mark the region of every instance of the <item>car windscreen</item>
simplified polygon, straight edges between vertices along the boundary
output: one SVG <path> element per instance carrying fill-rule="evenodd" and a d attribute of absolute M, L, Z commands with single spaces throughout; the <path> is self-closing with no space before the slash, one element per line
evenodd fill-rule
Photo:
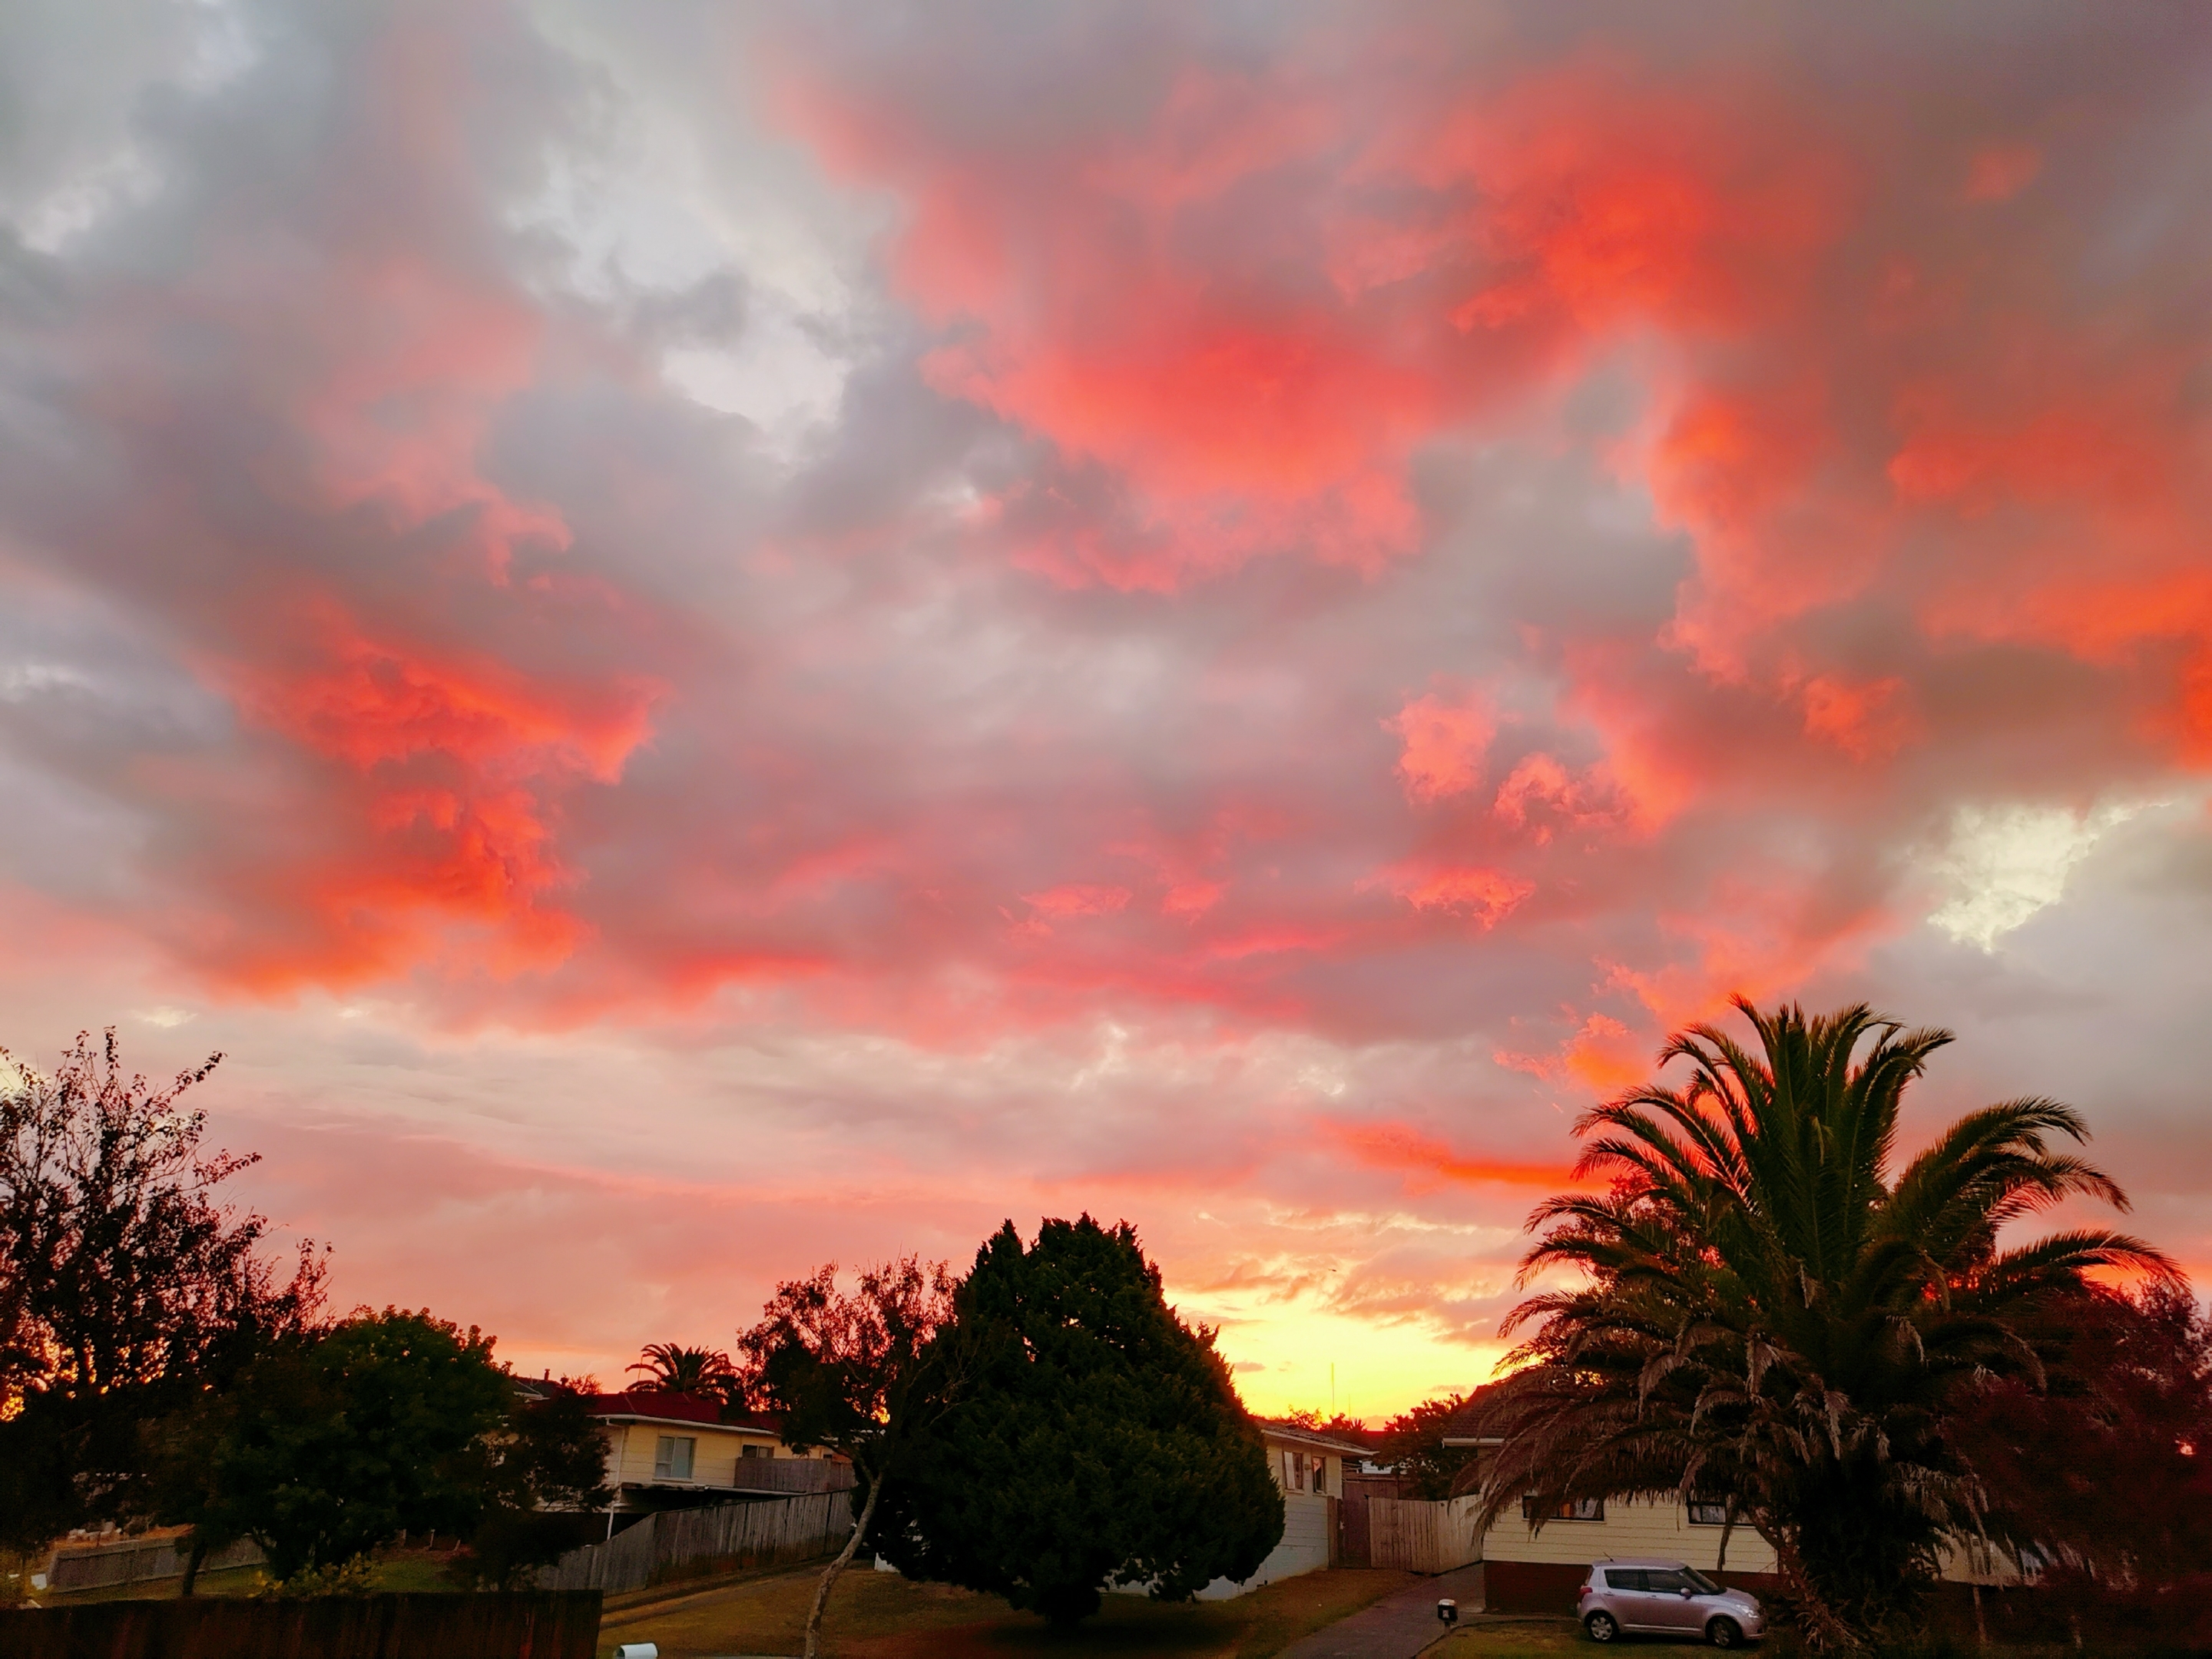
<path fill-rule="evenodd" d="M 1698 1593 L 1709 1595 L 1720 1593 L 1721 1587 L 1693 1568 L 1685 1568 L 1684 1576 Z"/>

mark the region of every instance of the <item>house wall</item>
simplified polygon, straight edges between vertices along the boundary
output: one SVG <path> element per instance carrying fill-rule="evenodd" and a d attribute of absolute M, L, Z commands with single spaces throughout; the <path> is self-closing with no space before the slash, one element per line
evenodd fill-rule
<path fill-rule="evenodd" d="M 1199 1600 L 1231 1599 L 1278 1581 L 1331 1565 L 1336 1529 L 1335 1515 L 1336 1499 L 1329 1495 L 1285 1493 L 1285 1530 L 1282 1539 L 1250 1579 L 1240 1583 L 1224 1578 L 1215 1580 L 1199 1593 Z"/>
<path fill-rule="evenodd" d="M 1504 1517 L 1483 1536 L 1483 1558 L 1486 1562 L 1548 1565 L 1577 1571 L 1604 1558 L 1651 1556 L 1681 1560 L 1710 1574 L 1717 1571 L 1722 1528 L 1688 1522 L 1686 1507 L 1679 1504 L 1609 1500 L 1603 1522 L 1553 1520 L 1536 1534 L 1517 1515 Z M 2002 1551 L 1975 1547 L 1946 1547 L 1941 1553 L 1940 1577 L 1947 1582 L 2002 1587 L 2023 1582 L 2018 1562 Z M 1774 1550 L 1750 1527 L 1740 1524 L 1729 1534 L 1725 1578 L 1731 1582 L 1771 1580 L 1779 1571 Z M 1509 1575 L 1504 1582 L 1540 1583 L 1551 1591 L 1559 1575 Z M 1500 1607 L 1493 1583 L 1492 1607 Z"/>
<path fill-rule="evenodd" d="M 1240 1582 L 1218 1577 L 1198 1592 L 1198 1600 L 1230 1600 L 1275 1582 L 1333 1565 L 1336 1552 L 1338 1498 L 1328 1494 L 1285 1492 L 1285 1528 L 1281 1540 L 1249 1579 Z M 1108 1586 L 1109 1593 L 1149 1595 L 1149 1583 Z"/>
<path fill-rule="evenodd" d="M 1318 1490 L 1328 1497 L 1344 1496 L 1344 1461 L 1340 1455 L 1324 1453 L 1295 1443 L 1267 1438 L 1266 1448 L 1273 1480 L 1286 1496 L 1315 1492 L 1314 1468 L 1319 1465 L 1324 1484 Z M 1307 1477 L 1304 1487 L 1297 1486 L 1294 1455 L 1304 1453 L 1307 1462 Z"/>
<path fill-rule="evenodd" d="M 1551 1520 L 1537 1532 L 1516 1512 L 1501 1517 L 1483 1537 L 1482 1557 L 1486 1562 L 1549 1563 L 1579 1567 L 1607 1557 L 1658 1556 L 1683 1561 L 1709 1573 L 1717 1570 L 1723 1528 L 1690 1522 L 1682 1503 L 1609 1499 L 1603 1521 Z M 1729 1533 L 1727 1566 L 1729 1574 L 1769 1575 L 1777 1570 L 1775 1553 L 1751 1527 L 1739 1524 Z"/>
<path fill-rule="evenodd" d="M 608 1438 L 607 1481 L 611 1485 L 731 1486 L 736 1483 L 738 1462 L 747 1443 L 763 1449 L 755 1456 L 781 1449 L 774 1434 L 731 1426 L 703 1424 L 678 1425 L 633 1423 L 604 1425 Z M 692 1479 L 687 1483 L 655 1479 L 656 1441 L 663 1436 L 691 1436 L 696 1442 Z"/>

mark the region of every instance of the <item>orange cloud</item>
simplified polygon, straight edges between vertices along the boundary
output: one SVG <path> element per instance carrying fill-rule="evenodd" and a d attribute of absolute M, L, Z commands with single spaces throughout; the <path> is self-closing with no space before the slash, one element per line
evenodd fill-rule
<path fill-rule="evenodd" d="M 656 689 L 643 682 L 589 687 L 547 685 L 476 653 L 448 653 L 368 634 L 333 600 L 307 606 L 282 663 L 228 662 L 215 670 L 249 723 L 283 736 L 359 778 L 367 841 L 341 841 L 329 854 L 258 876 L 317 919 L 317 943 L 302 948 L 239 939 L 230 948 L 232 975 L 263 991 L 286 989 L 303 980 L 345 984 L 392 973 L 442 949 L 442 930 L 457 923 L 486 930 L 489 942 L 479 958 L 501 973 L 561 961 L 580 938 L 580 926 L 550 902 L 574 878 L 554 851 L 551 799 L 572 782 L 612 783 L 646 734 Z"/>
<path fill-rule="evenodd" d="M 1398 767 L 1409 797 L 1423 800 L 1435 800 L 1473 788 L 1480 780 L 1484 756 L 1495 731 L 1495 721 L 1488 708 L 1479 700 L 1450 703 L 1432 692 L 1408 703 L 1385 726 L 1401 738 L 1402 748 Z"/>
<path fill-rule="evenodd" d="M 1571 1164 L 1528 1164 L 1489 1159 L 1456 1152 L 1445 1142 L 1399 1122 L 1347 1123 L 1323 1120 L 1320 1126 L 1325 1139 L 1368 1167 L 1405 1173 L 1429 1182 L 1516 1186 L 1547 1189 L 1566 1188 L 1575 1185 Z"/>
<path fill-rule="evenodd" d="M 2030 185 L 2042 170 L 2043 156 L 2039 148 L 2031 143 L 1994 144 L 1977 151 L 1970 161 L 1963 195 L 1970 203 L 1996 203 L 2010 200 Z"/>
<path fill-rule="evenodd" d="M 1038 916 L 1055 920 L 1107 915 L 1126 908 L 1132 896 L 1130 890 L 1123 886 L 1093 884 L 1066 884 L 1048 889 L 1023 895 L 1023 900 Z"/>
<path fill-rule="evenodd" d="M 1534 890 L 1534 884 L 1491 868 L 1467 866 L 1402 866 L 1387 872 L 1383 879 L 1389 890 L 1418 908 L 1469 916 L 1486 932 L 1510 913 Z"/>
<path fill-rule="evenodd" d="M 1836 677 L 1819 676 L 1808 682 L 1803 690 L 1805 729 L 1808 733 L 1831 742 L 1860 762 L 1892 754 L 1912 737 L 1917 727 L 1908 709 L 1902 706 L 1908 691 L 1903 680 L 1894 676 L 1856 685 Z"/>

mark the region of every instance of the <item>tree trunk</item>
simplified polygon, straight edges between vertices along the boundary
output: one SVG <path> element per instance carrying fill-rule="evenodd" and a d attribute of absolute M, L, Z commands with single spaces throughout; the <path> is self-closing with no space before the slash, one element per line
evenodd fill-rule
<path fill-rule="evenodd" d="M 820 1631 L 829 1597 L 836 1581 L 854 1558 L 873 1517 L 884 1481 L 880 1476 L 871 1483 L 868 1495 L 850 1538 L 822 1576 L 805 1628 L 803 1659 L 819 1659 Z"/>
<path fill-rule="evenodd" d="M 190 1597 L 194 1594 L 196 1581 L 208 1552 L 208 1545 L 205 1534 L 195 1528 L 179 1591 L 180 1597 Z"/>

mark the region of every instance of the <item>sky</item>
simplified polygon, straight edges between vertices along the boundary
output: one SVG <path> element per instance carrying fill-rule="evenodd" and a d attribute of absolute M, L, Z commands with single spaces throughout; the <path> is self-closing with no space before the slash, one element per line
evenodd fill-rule
<path fill-rule="evenodd" d="M 0 1043 L 34 1065 L 104 1024 L 149 1073 L 227 1054 L 198 1092 L 213 1141 L 264 1156 L 234 1187 L 291 1237 L 329 1241 L 337 1303 L 421 1306 L 494 1332 L 517 1365 L 616 1378 L 647 1341 L 726 1346 L 781 1279 L 909 1252 L 963 1264 L 996 1225 L 1085 1212 L 1134 1223 L 1184 1316 L 1212 1324 L 1252 1406 L 1382 1415 L 1491 1375 L 1533 1205 L 1567 1181 L 1579 1111 L 1649 1075 L 1665 1033 L 1749 997 L 1876 1008 L 1957 1032 L 1913 1099 L 1911 1139 L 1990 1098 L 2048 1093 L 2080 1107 L 2145 1237 L 2212 1273 L 2212 12 L 2190 6 L 1493 3 L 690 3 L 689 0 L 5 0 L 0 38 Z"/>

